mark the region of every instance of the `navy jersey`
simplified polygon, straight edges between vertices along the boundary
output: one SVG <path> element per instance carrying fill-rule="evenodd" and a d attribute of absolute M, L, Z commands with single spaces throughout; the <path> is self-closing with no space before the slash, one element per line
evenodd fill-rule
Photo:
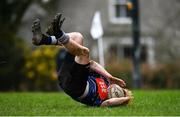
<path fill-rule="evenodd" d="M 61 68 L 58 73 L 59 84 L 66 94 L 67 94 L 77 101 L 78 101 L 84 104 L 92 106 L 100 106 L 103 101 L 107 99 L 107 88 L 109 85 L 109 83 L 106 78 L 104 78 L 97 73 L 94 72 L 90 70 L 89 65 L 90 65 L 89 63 L 85 65 L 79 64 L 74 61 L 75 56 L 67 52 Z M 83 95 L 86 90 L 87 89 L 88 89 L 87 94 L 86 96 L 82 98 L 78 98 L 81 97 Z M 87 83 L 89 87 L 87 88 Z"/>
<path fill-rule="evenodd" d="M 97 77 L 97 74 L 95 73 L 90 73 L 88 77 L 87 83 L 89 83 L 89 90 L 86 96 L 82 99 L 75 99 L 78 101 L 87 105 L 92 106 L 100 106 L 103 101 L 107 99 L 107 88 L 109 85 L 109 83 L 106 78 L 105 78 L 101 76 Z"/>

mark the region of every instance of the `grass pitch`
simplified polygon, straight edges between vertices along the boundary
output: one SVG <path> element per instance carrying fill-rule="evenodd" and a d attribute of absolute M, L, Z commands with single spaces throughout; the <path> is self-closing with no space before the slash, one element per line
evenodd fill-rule
<path fill-rule="evenodd" d="M 161 116 L 168 115 L 172 116 L 177 115 L 175 116 L 180 116 L 180 90 L 168 90 L 146 91 L 136 90 L 138 91 L 133 91 L 134 96 L 134 100 L 133 101 L 130 105 L 117 107 L 106 107 L 102 108 L 98 107 L 89 107 L 74 101 L 69 97 L 63 93 L 55 92 L 57 93 L 0 93 L 0 114 L 1 116 L 6 115 L 10 116 L 13 115 L 40 115 L 38 116 L 45 115 L 49 115 L 53 116 L 58 115 L 71 116 L 69 115 L 78 116 L 84 116 L 82 115 L 91 116 L 127 116 L 131 115 L 136 116 L 154 116 L 152 115 Z"/>

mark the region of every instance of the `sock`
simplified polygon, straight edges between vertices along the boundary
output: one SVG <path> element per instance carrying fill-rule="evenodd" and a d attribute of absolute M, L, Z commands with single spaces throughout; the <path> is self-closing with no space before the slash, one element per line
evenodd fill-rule
<path fill-rule="evenodd" d="M 43 34 L 42 37 L 42 38 L 39 44 L 42 45 L 57 45 L 58 44 L 58 40 L 61 44 L 65 44 L 69 41 L 69 37 L 64 31 L 60 31 L 59 34 L 61 35 L 55 36 L 48 36 Z"/>
<path fill-rule="evenodd" d="M 59 36 L 59 39 L 57 36 L 58 41 L 62 44 L 66 44 L 69 40 L 69 36 L 63 31 L 61 31 L 61 36 Z"/>
<path fill-rule="evenodd" d="M 40 45 L 57 45 L 58 42 L 56 38 L 54 37 L 56 36 L 47 36 L 43 34 L 43 36 L 40 42 Z"/>
<path fill-rule="evenodd" d="M 51 38 L 51 44 L 53 45 L 57 45 L 58 43 L 58 41 L 55 36 L 50 36 Z"/>
<path fill-rule="evenodd" d="M 64 31 L 60 29 L 61 30 L 57 31 L 57 35 L 56 33 L 55 35 L 57 39 L 61 37 L 62 35 L 63 37 Z"/>

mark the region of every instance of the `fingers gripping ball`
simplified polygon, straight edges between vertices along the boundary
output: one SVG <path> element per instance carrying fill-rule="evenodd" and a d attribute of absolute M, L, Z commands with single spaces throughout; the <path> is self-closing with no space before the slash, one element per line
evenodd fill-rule
<path fill-rule="evenodd" d="M 125 96 L 123 88 L 122 89 L 119 85 L 115 84 L 111 84 L 108 88 L 108 98 L 110 99 L 111 98 L 115 98 L 124 97 Z"/>

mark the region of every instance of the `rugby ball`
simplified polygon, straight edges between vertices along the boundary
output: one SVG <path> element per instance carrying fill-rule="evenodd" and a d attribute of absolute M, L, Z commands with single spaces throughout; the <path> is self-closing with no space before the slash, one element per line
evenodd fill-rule
<path fill-rule="evenodd" d="M 124 97 L 125 95 L 123 90 L 124 89 L 119 86 L 120 85 L 115 84 L 111 84 L 108 88 L 108 98 L 110 99 L 111 98 L 115 98 Z"/>

